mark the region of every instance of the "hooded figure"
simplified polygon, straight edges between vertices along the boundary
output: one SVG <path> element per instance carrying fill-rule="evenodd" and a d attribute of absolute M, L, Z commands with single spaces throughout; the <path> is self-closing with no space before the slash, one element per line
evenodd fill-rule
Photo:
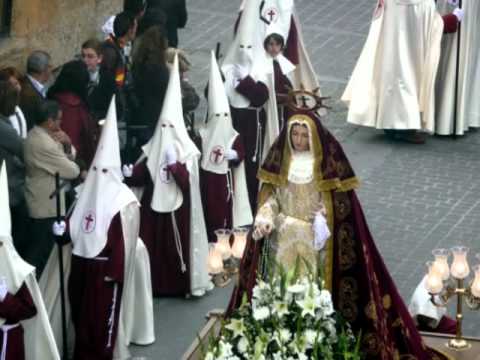
<path fill-rule="evenodd" d="M 431 133 L 435 130 L 435 106 L 434 87 L 440 56 L 442 35 L 444 30 L 444 21 L 451 21 L 441 17 L 437 11 L 434 2 L 430 0 L 379 0 L 364 47 L 342 98 L 349 106 L 347 121 L 353 124 L 387 130 L 410 130 L 414 132 L 420 130 Z M 411 142 L 424 142 L 419 138 L 412 137 Z"/>
<path fill-rule="evenodd" d="M 129 186 L 144 187 L 142 198 L 140 234 L 149 252 L 151 261 L 152 284 L 154 296 L 169 295 L 188 295 L 201 296 L 212 287 L 207 270 L 208 242 L 200 194 L 198 161 L 200 152 L 189 137 L 183 119 L 183 114 L 178 61 L 178 56 L 175 57 L 161 114 L 153 137 L 143 148 L 144 155 L 135 167 L 127 180 Z"/>
<path fill-rule="evenodd" d="M 221 228 L 230 228 L 252 224 L 252 216 L 249 203 L 245 177 L 244 156 L 244 149 L 238 132 L 233 128 L 228 101 L 224 85 L 213 51 L 211 57 L 211 65 L 208 92 L 209 107 L 208 112 L 208 120 L 204 127 L 199 131 L 202 142 L 201 179 L 203 202 L 209 242 L 215 242 L 214 231 Z"/>
<path fill-rule="evenodd" d="M 2 164 L 0 172 L 0 218 L 2 219 L 0 229 L 0 360 L 24 360 L 47 359 L 60 360 L 60 358 L 35 276 L 35 269 L 20 258 L 13 245 L 11 235 L 11 222 L 9 208 L 6 166 Z"/>
<path fill-rule="evenodd" d="M 73 246 L 71 272 L 69 282 L 69 296 L 76 337 L 75 344 L 74 359 L 91 359 L 95 358 L 112 359 L 114 355 L 122 357 L 126 350 L 124 335 L 127 327 L 125 323 L 125 310 L 132 311 L 125 299 L 133 280 L 135 261 L 135 254 L 139 228 L 139 207 L 135 196 L 123 182 L 120 158 L 115 101 L 113 97 L 102 131 L 97 151 L 73 212 L 69 220 L 69 231 Z"/>
<path fill-rule="evenodd" d="M 479 36 L 480 32 L 480 2 L 473 0 L 463 0 L 462 7 L 464 14 L 462 22 L 460 46 L 458 94 L 455 94 L 457 49 L 458 36 L 454 34 L 445 35 L 442 41 L 442 53 L 438 72 L 436 88 L 436 116 L 435 133 L 439 135 L 462 135 L 471 128 L 480 128 L 480 104 L 477 100 L 480 96 L 480 42 Z M 447 0 L 437 0 L 437 7 L 441 14 L 458 13 L 458 8 L 454 8 Z M 457 114 L 456 130 L 454 128 L 454 116 L 456 110 Z M 455 109 L 455 99 L 458 95 L 457 109 Z"/>
<path fill-rule="evenodd" d="M 321 124 L 317 115 L 311 112 L 298 112 L 292 115 L 268 154 L 259 173 L 262 186 L 259 196 L 260 207 L 255 220 L 255 236 L 258 240 L 249 239 L 241 265 L 238 285 L 234 290 L 229 308 L 230 311 L 240 305 L 245 294 L 250 300 L 258 275 L 267 276 L 271 271 L 271 260 L 280 261 L 287 270 L 296 263 L 296 255 L 300 255 L 323 269 L 325 287 L 331 291 L 335 310 L 351 325 L 354 333 L 362 332 L 361 352 L 368 359 L 386 359 L 409 358 L 423 360 L 434 358 L 430 350 L 426 348 L 370 234 L 361 206 L 354 190 L 360 185 L 340 144 Z"/>
<path fill-rule="evenodd" d="M 244 143 L 246 176 L 250 203 L 252 211 L 255 211 L 259 184 L 256 177 L 263 155 L 264 145 L 276 137 L 278 133 L 278 125 L 276 99 L 270 95 L 273 84 L 272 70 L 263 47 L 263 36 L 262 27 L 259 17 L 260 0 L 246 0 L 242 6 L 242 11 L 235 37 L 230 46 L 221 67 L 225 80 L 225 87 L 231 109 L 233 126 L 239 133 Z M 268 126 L 269 133 L 265 134 Z"/>

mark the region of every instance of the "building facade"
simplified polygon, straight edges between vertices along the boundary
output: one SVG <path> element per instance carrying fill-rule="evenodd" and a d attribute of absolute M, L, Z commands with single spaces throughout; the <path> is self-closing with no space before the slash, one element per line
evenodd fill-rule
<path fill-rule="evenodd" d="M 0 0 L 0 66 L 13 65 L 23 72 L 25 68 L 25 60 L 29 52 L 39 49 L 48 51 L 52 57 L 52 64 L 56 67 L 71 59 L 80 49 L 82 42 L 93 36 L 101 36 L 100 31 L 101 25 L 112 15 L 122 10 L 123 0 Z"/>

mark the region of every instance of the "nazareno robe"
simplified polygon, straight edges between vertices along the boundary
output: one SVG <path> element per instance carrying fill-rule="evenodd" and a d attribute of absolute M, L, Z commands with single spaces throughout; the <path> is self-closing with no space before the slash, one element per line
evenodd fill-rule
<path fill-rule="evenodd" d="M 319 119 L 312 113 L 305 113 L 308 117 L 312 134 L 315 159 L 314 177 L 327 211 L 327 223 L 332 234 L 324 249 L 326 255 L 323 263 L 325 285 L 331 292 L 335 310 L 341 314 L 352 326 L 354 333 L 362 332 L 361 352 L 365 354 L 366 359 L 378 359 L 413 358 L 420 360 L 427 359 L 443 359 L 442 355 L 434 353 L 423 344 L 421 337 L 387 269 L 371 235 L 359 201 L 354 190 L 359 184 L 341 146 L 329 131 L 321 125 Z M 287 142 L 287 127 L 285 127 L 269 152 L 258 175 L 264 184 L 260 193 L 259 203 L 263 203 L 276 188 L 288 185 L 285 169 L 289 164 L 291 154 Z M 249 236 L 245 253 L 240 266 L 239 282 L 232 295 L 227 314 L 229 314 L 240 305 L 244 294 L 250 299 L 257 279 L 257 273 L 260 274 L 265 252 L 263 240 L 255 241 Z"/>
<path fill-rule="evenodd" d="M 262 152 L 265 134 L 266 113 L 262 106 L 268 101 L 269 93 L 268 88 L 263 82 L 257 81 L 249 76 L 240 81 L 236 88 L 239 93 L 247 98 L 250 102 L 250 107 L 246 108 L 236 108 L 231 106 L 231 113 L 233 126 L 240 136 L 243 141 L 245 150 L 245 167 L 247 187 L 248 191 L 250 204 L 253 212 L 256 208 L 259 183 L 257 178 L 257 174 L 262 158 L 261 154 Z"/>
<path fill-rule="evenodd" d="M 232 208 L 232 195 L 229 190 L 228 178 L 229 174 L 219 174 L 208 171 L 201 168 L 200 177 L 201 193 L 208 238 L 208 242 L 216 242 L 215 230 L 225 228 L 230 229 L 233 227 Z M 245 151 L 240 136 L 237 136 L 231 148 L 236 151 L 238 155 L 238 160 L 228 162 L 230 167 L 237 167 L 245 158 Z M 235 185 L 233 182 L 233 176 L 231 176 L 231 181 L 232 191 L 235 191 Z"/>
<path fill-rule="evenodd" d="M 170 173 L 183 193 L 183 202 L 180 208 L 174 212 L 179 232 L 183 259 L 186 266 L 186 271 L 182 272 L 180 259 L 176 246 L 174 228 L 172 221 L 172 213 L 159 213 L 152 210 L 151 203 L 154 186 L 145 160 L 134 167 L 132 177 L 124 179 L 127 185 L 137 187 L 144 187 L 141 203 L 140 238 L 144 241 L 150 256 L 153 296 L 174 296 L 191 294 L 190 279 L 190 190 L 189 173 L 185 165 L 178 162 L 167 167 Z"/>
<path fill-rule="evenodd" d="M 113 359 L 114 350 L 117 336 L 122 297 L 125 267 L 125 250 L 121 219 L 119 212 L 112 220 L 108 232 L 108 238 L 106 246 L 97 257 L 90 259 L 72 255 L 71 272 L 69 283 L 69 299 L 71 307 L 72 319 L 75 329 L 75 341 L 74 360 L 89 360 L 93 359 L 104 360 Z"/>
<path fill-rule="evenodd" d="M 0 317 L 6 320 L 2 327 L 0 325 L 0 357 L 4 348 L 6 339 L 5 360 L 24 360 L 25 356 L 24 333 L 22 325 L 18 322 L 31 318 L 37 314 L 36 308 L 31 295 L 26 285 L 24 283 L 21 288 L 14 294 L 8 293 L 3 301 L 0 301 Z"/>

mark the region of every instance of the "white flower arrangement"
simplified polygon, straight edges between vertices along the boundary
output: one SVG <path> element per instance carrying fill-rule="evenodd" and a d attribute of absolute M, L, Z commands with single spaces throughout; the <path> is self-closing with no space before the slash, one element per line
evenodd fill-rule
<path fill-rule="evenodd" d="M 287 274 L 282 268 L 268 283 L 260 279 L 253 290 L 251 304 L 244 298 L 242 306 L 228 319 L 224 323 L 218 337 L 212 340 L 204 355 L 204 360 L 287 360 L 328 359 L 356 360 L 361 358 L 359 354 L 359 343 L 347 323 L 341 320 L 334 310 L 330 292 L 322 288 L 322 282 L 319 276 L 298 276 L 298 265 Z"/>

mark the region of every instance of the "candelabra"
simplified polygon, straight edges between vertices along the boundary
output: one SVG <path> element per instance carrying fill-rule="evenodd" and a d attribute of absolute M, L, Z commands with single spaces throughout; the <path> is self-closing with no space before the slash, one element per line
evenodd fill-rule
<path fill-rule="evenodd" d="M 237 273 L 240 261 L 243 256 L 246 247 L 247 237 L 249 230 L 248 228 L 237 228 L 232 231 L 228 229 L 219 229 L 215 231 L 217 242 L 210 244 L 208 260 L 208 270 L 212 277 L 215 285 L 219 287 L 224 287 L 231 281 L 231 277 Z M 229 241 L 232 239 L 233 234 L 233 242 Z"/>
<path fill-rule="evenodd" d="M 446 307 L 450 299 L 457 296 L 456 317 L 456 336 L 446 344 L 450 348 L 456 350 L 464 350 L 471 346 L 463 337 L 462 333 L 463 309 L 463 302 L 472 310 L 480 310 L 480 264 L 473 267 L 475 275 L 473 280 L 466 286 L 466 280 L 470 273 L 470 268 L 467 257 L 469 251 L 468 247 L 458 246 L 452 248 L 453 260 L 451 266 L 448 265 L 449 250 L 445 249 L 437 249 L 432 252 L 436 260 L 427 263 L 428 271 L 426 287 L 431 297 L 431 302 L 438 307 Z M 475 256 L 480 260 L 480 255 Z"/>

